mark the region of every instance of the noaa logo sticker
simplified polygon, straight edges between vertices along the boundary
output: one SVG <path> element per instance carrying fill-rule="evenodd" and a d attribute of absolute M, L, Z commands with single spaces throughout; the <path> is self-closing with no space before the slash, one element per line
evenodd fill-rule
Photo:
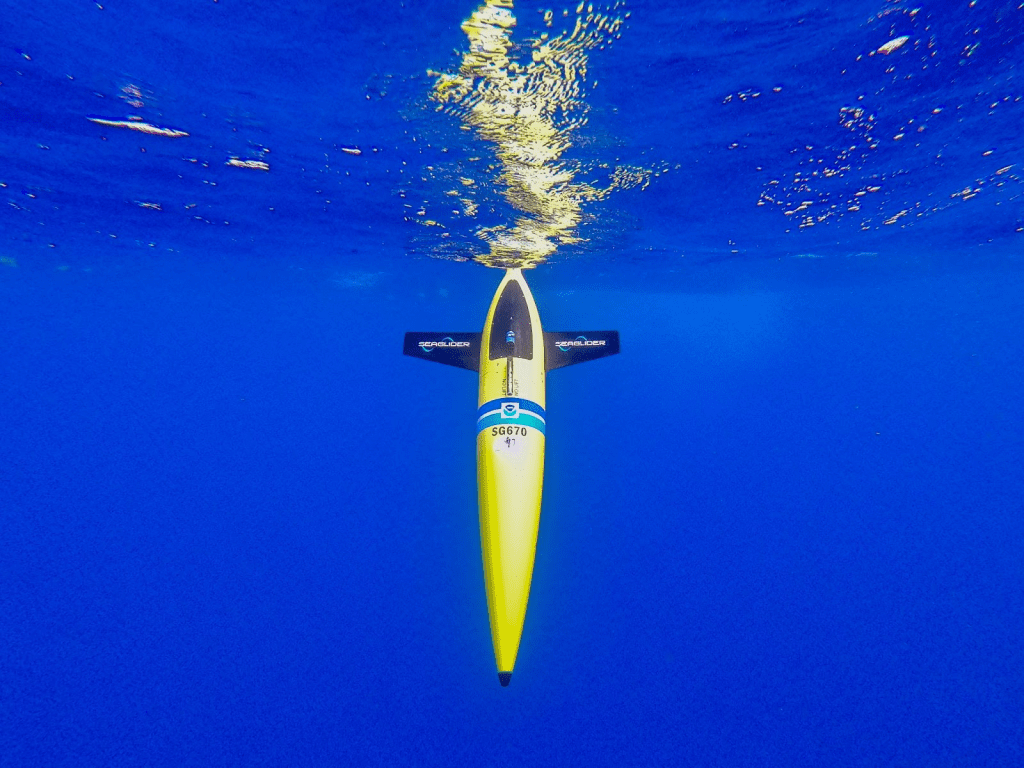
<path fill-rule="evenodd" d="M 503 402 L 501 410 L 501 419 L 518 419 L 519 415 L 519 403 L 515 402 Z"/>

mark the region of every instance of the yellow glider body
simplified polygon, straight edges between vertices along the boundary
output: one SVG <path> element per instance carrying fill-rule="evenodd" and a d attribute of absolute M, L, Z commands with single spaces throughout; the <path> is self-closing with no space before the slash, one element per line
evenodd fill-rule
<path fill-rule="evenodd" d="M 545 443 L 545 372 L 543 344 L 539 342 L 541 323 L 534 300 L 519 270 L 508 270 L 492 301 L 482 336 L 477 431 L 477 467 L 481 539 L 486 591 L 495 656 L 501 680 L 505 684 L 513 669 L 521 637 L 532 578 L 541 507 Z"/>
<path fill-rule="evenodd" d="M 543 332 L 537 307 L 520 269 L 508 269 L 492 300 L 482 333 L 406 333 L 404 354 L 478 371 L 477 460 L 480 529 L 486 591 L 494 651 L 501 685 L 508 686 L 520 644 L 533 572 L 541 509 L 546 432 L 545 383 L 547 370 L 619 352 L 618 331 Z"/>

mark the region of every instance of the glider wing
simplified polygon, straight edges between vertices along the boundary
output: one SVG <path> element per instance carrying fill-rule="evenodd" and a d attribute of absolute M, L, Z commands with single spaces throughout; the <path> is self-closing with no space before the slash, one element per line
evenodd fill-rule
<path fill-rule="evenodd" d="M 544 332 L 546 370 L 551 370 L 616 354 L 620 351 L 618 331 L 590 331 L 552 332 Z"/>
<path fill-rule="evenodd" d="M 481 333 L 463 332 L 407 332 L 405 335 L 403 353 L 407 355 L 473 371 L 479 371 Z"/>

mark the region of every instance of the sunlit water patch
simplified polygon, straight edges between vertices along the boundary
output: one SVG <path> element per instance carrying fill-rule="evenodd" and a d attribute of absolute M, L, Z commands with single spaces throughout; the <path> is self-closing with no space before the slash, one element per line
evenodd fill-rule
<path fill-rule="evenodd" d="M 874 231 L 904 229 L 976 197 L 989 196 L 991 205 L 1019 206 L 1024 198 L 1024 176 L 1017 132 L 1003 133 L 1008 118 L 1018 126 L 1024 118 L 1024 90 L 1010 63 L 1024 38 L 1024 6 L 1018 3 L 981 7 L 975 2 L 962 3 L 955 8 L 930 9 L 900 2 L 889 2 L 834 48 L 834 60 L 847 95 L 833 106 L 831 130 L 818 132 L 818 141 L 790 140 L 788 162 L 772 164 L 756 205 L 777 209 L 788 221 L 787 233 L 824 226 Z M 721 103 L 743 109 L 741 103 L 780 92 L 780 86 L 725 95 Z M 992 78 L 992 64 L 1004 72 Z M 987 66 L 979 66 L 980 55 L 987 55 Z M 1024 222 L 1017 221 L 1016 232 L 1024 231 Z M 743 148 L 738 141 L 730 149 Z"/>
<path fill-rule="evenodd" d="M 435 255 L 474 259 L 491 267 L 534 266 L 549 259 L 561 246 L 580 245 L 588 240 L 584 225 L 587 208 L 619 190 L 648 187 L 654 175 L 668 169 L 619 164 L 612 158 L 577 151 L 587 143 L 588 93 L 599 84 L 588 75 L 589 55 L 610 45 L 620 37 L 629 13 L 620 1 L 608 6 L 581 3 L 573 10 L 542 10 L 543 31 L 517 45 L 512 38 L 518 23 L 511 0 L 489 0 L 461 24 L 469 43 L 455 72 L 430 72 L 435 81 L 429 97 L 437 110 L 454 119 L 464 135 L 452 143 L 471 144 L 471 149 L 454 161 L 444 160 L 426 168 L 434 185 L 435 199 L 406 203 L 409 219 L 431 229 Z"/>

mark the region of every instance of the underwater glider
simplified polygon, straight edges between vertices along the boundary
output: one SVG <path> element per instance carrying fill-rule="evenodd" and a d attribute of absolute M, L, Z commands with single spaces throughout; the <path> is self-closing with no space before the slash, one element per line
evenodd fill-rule
<path fill-rule="evenodd" d="M 509 685 L 521 638 L 533 571 L 541 506 L 546 425 L 545 414 L 545 376 L 550 370 L 619 353 L 619 331 L 543 332 L 537 307 L 520 268 L 508 269 L 493 298 L 482 333 L 406 332 L 403 354 L 479 372 L 479 392 L 477 418 L 477 465 L 480 526 L 487 603 L 500 685 Z"/>

